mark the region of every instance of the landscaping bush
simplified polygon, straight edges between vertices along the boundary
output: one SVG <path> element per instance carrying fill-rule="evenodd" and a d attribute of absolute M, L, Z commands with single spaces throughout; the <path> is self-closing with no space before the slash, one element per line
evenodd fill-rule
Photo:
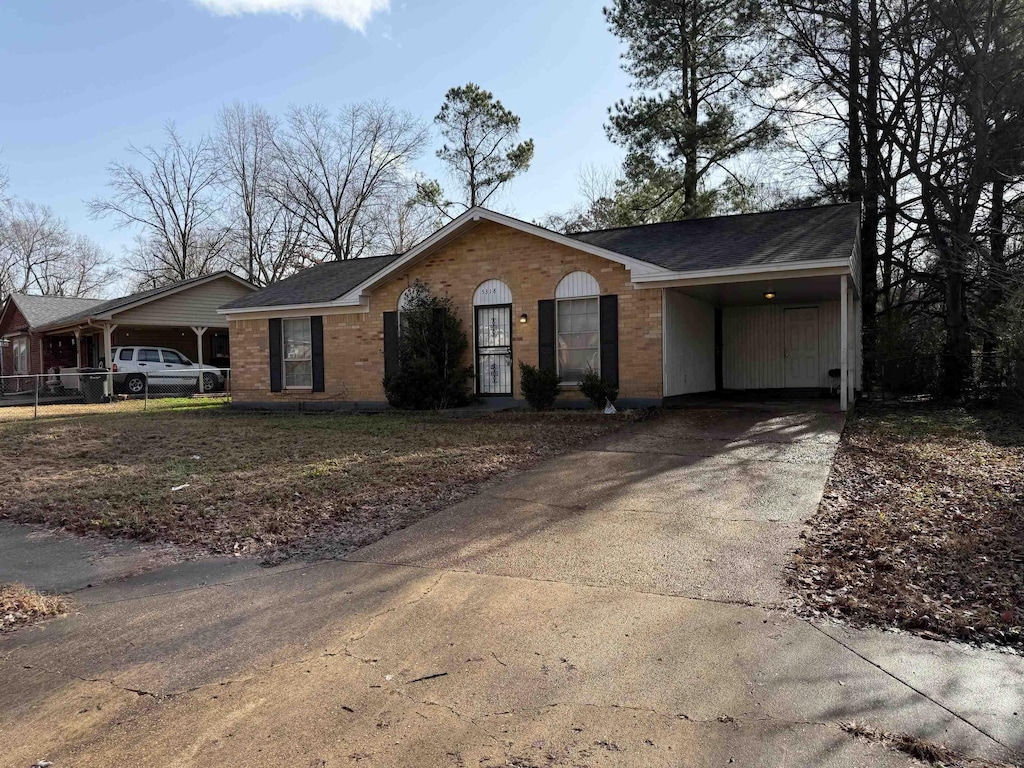
<path fill-rule="evenodd" d="M 536 367 L 519 361 L 521 387 L 525 398 L 531 407 L 538 411 L 551 409 L 559 392 L 560 377 L 553 371 L 543 371 Z"/>
<path fill-rule="evenodd" d="M 469 344 L 451 297 L 434 297 L 424 284 L 417 281 L 412 286 L 401 312 L 398 371 L 385 377 L 383 384 L 388 402 L 396 408 L 421 410 L 449 408 L 464 405 L 470 401 L 469 386 L 473 374 L 472 367 L 463 363 Z"/>
<path fill-rule="evenodd" d="M 580 390 L 596 407 L 603 408 L 609 403 L 614 403 L 619 393 L 617 385 L 602 377 L 593 368 L 588 368 L 580 383 Z"/>

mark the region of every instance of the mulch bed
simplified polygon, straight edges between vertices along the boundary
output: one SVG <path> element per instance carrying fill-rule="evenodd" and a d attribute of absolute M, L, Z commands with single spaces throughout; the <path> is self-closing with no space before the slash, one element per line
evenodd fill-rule
<path fill-rule="evenodd" d="M 482 482 L 585 444 L 638 418 L 636 414 L 605 415 L 599 412 L 501 413 L 461 418 L 430 414 L 341 415 L 337 414 L 266 414 L 216 409 L 134 414 L 0 425 L 0 465 L 5 466 L 4 493 L 0 495 L 0 519 L 45 524 L 74 532 L 176 544 L 196 553 L 233 554 L 336 556 L 378 539 L 475 492 Z"/>
<path fill-rule="evenodd" d="M 789 576 L 807 613 L 908 630 L 932 638 L 998 644 L 1024 652 L 1024 414 L 1004 410 L 916 409 L 863 409 L 847 424 L 821 506 L 809 525 Z"/>

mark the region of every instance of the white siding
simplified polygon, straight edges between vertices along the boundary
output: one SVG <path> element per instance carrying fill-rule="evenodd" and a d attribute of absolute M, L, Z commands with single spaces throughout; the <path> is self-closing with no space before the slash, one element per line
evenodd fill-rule
<path fill-rule="evenodd" d="M 665 290 L 665 355 L 665 396 L 711 391 L 715 390 L 715 311 L 713 306 L 678 291 Z"/>
<path fill-rule="evenodd" d="M 120 324 L 227 327 L 226 316 L 216 314 L 216 310 L 228 302 L 250 293 L 251 289 L 230 278 L 226 277 L 190 287 L 168 296 L 160 298 L 126 311 L 114 314 L 113 322 Z"/>
<path fill-rule="evenodd" d="M 772 305 L 763 306 L 725 307 L 723 311 L 723 386 L 727 389 L 776 389 L 785 387 L 785 354 L 784 313 L 787 305 Z M 794 307 L 818 306 L 819 310 L 818 328 L 819 342 L 819 387 L 828 387 L 830 383 L 827 371 L 840 366 L 840 348 L 839 301 L 830 301 L 813 304 L 788 305 Z"/>
<path fill-rule="evenodd" d="M 577 271 L 569 274 L 562 278 L 556 289 L 555 297 L 558 299 L 580 297 L 598 296 L 601 292 L 597 280 L 587 272 Z"/>
<path fill-rule="evenodd" d="M 478 287 L 474 295 L 474 306 L 501 305 L 512 304 L 512 293 L 510 289 L 503 281 L 496 279 L 492 279 L 484 282 Z"/>

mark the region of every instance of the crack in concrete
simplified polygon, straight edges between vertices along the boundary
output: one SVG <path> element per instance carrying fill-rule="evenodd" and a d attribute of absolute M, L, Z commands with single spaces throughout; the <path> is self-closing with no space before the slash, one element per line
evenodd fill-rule
<path fill-rule="evenodd" d="M 755 716 L 746 714 L 735 716 L 724 714 L 711 718 L 697 718 L 681 712 L 666 712 L 653 708 L 628 705 L 615 703 L 603 704 L 569 701 L 571 702 L 554 702 L 539 706 L 508 710 L 482 715 L 481 718 L 487 718 L 525 714 L 539 714 L 553 708 L 582 708 L 633 712 L 652 715 L 666 720 L 687 722 L 697 725 L 725 725 L 758 722 L 770 722 L 786 725 L 803 725 L 827 727 L 839 727 L 839 722 L 833 722 L 779 718 L 768 715 Z"/>
<path fill-rule="evenodd" d="M 861 653 L 813 622 L 803 619 L 809 626 L 838 645 L 889 677 L 943 710 L 996 744 L 1008 750 L 1012 754 L 1019 756 L 1024 754 L 1010 745 L 1005 743 L 989 732 L 912 684 Z"/>
<path fill-rule="evenodd" d="M 105 678 L 91 678 L 60 670 L 55 670 L 35 665 L 23 664 L 19 667 L 25 670 L 36 671 L 51 675 L 69 678 L 83 682 L 109 685 L 118 690 L 128 693 L 133 693 L 139 696 L 150 697 L 157 701 L 168 700 L 172 698 L 182 696 L 208 687 L 220 687 L 246 681 L 253 678 L 232 679 L 216 681 L 175 691 L 163 692 L 156 692 L 122 685 L 112 680 Z"/>

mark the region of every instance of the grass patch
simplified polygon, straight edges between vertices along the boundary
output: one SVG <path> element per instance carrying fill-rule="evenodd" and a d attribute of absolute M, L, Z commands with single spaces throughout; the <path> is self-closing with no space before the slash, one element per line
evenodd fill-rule
<path fill-rule="evenodd" d="M 937 409 L 914 410 L 870 409 L 858 413 L 845 430 L 822 502 L 796 557 L 791 579 L 809 611 L 863 623 L 897 627 L 933 638 L 952 638 L 975 643 L 992 642 L 1024 651 L 1024 417 L 1019 411 Z"/>
<path fill-rule="evenodd" d="M 47 618 L 67 614 L 71 608 L 68 602 L 64 597 L 44 595 L 21 584 L 0 584 L 0 632 L 10 631 Z"/>
<path fill-rule="evenodd" d="M 62 527 L 75 532 L 174 543 L 212 553 L 266 553 L 284 547 L 310 548 L 320 554 L 338 554 L 368 543 L 471 494 L 481 482 L 586 443 L 633 420 L 629 414 L 611 417 L 596 412 L 502 413 L 469 418 L 453 418 L 432 414 L 393 413 L 377 415 L 267 414 L 217 409 L 180 410 L 0 425 L 0 460 L 7 469 L 4 494 L 0 499 L 0 518 Z"/>

